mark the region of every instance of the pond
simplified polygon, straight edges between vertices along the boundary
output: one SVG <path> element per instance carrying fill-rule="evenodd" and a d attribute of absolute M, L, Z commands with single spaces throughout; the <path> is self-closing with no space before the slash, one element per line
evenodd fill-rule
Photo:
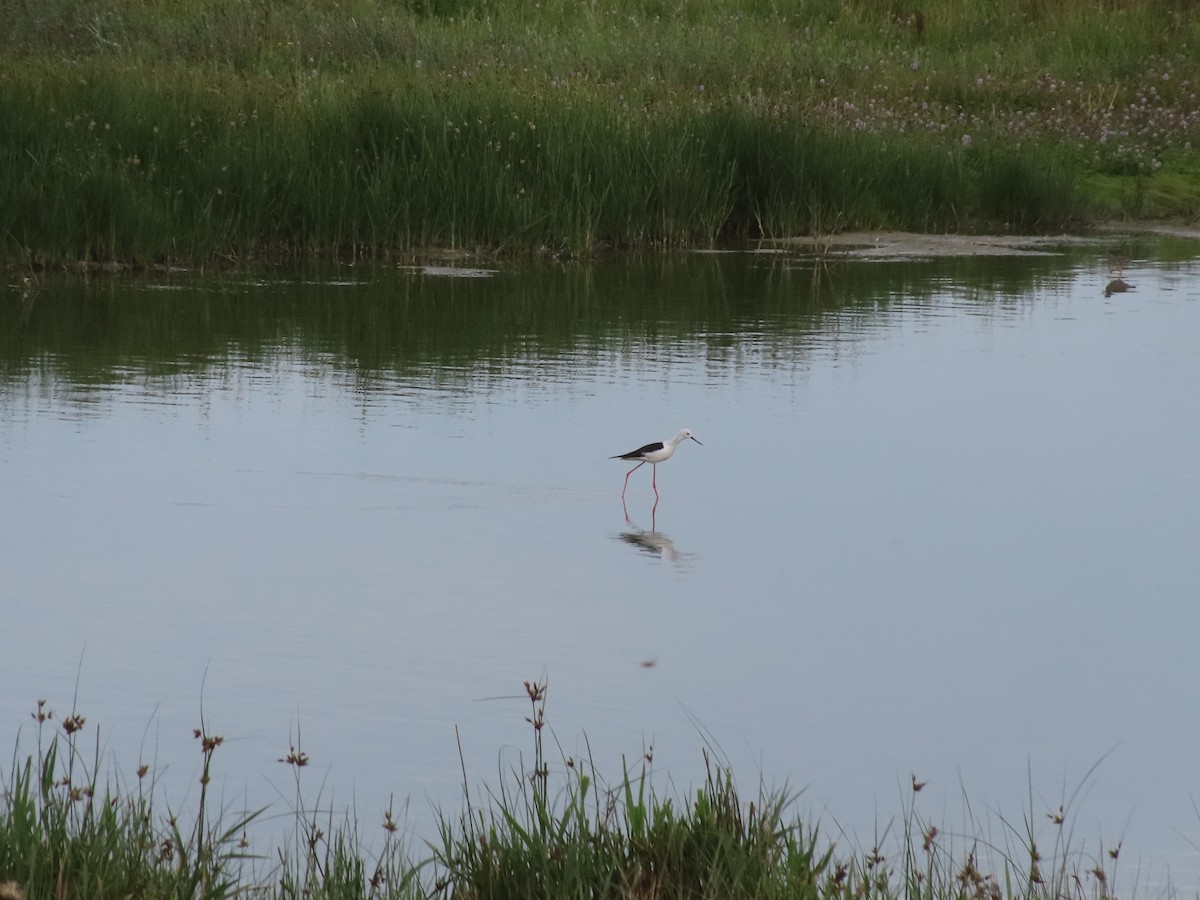
<path fill-rule="evenodd" d="M 1193 236 L 1116 235 L 1028 242 L 997 255 L 924 255 L 878 245 L 817 255 L 805 248 L 621 258 L 589 264 L 338 265 L 281 271 L 42 277 L 24 290 L 11 275 L 0 308 L 0 592 L 3 604 L 0 746 L 34 749 L 38 698 L 62 716 L 77 709 L 113 777 L 129 784 L 147 762 L 173 808 L 195 800 L 201 761 L 193 727 L 225 736 L 214 766 L 224 804 L 286 811 L 295 796 L 294 771 L 277 761 L 297 745 L 312 761 L 300 774 L 305 795 L 373 830 L 394 795 L 416 840 L 435 837 L 435 808 L 457 815 L 463 785 L 494 785 L 532 752 L 524 681 L 548 681 L 547 721 L 563 754 L 590 758 L 610 780 L 649 749 L 659 783 L 683 792 L 703 782 L 705 748 L 730 765 L 747 795 L 761 782 L 798 791 L 797 810 L 839 841 L 868 849 L 912 799 L 911 778 L 927 781 L 919 811 L 948 832 L 1002 831 L 1029 818 L 1040 836 L 1065 803 L 1080 843 L 1096 856 L 1121 841 L 1124 873 L 1146 886 L 1200 887 L 1200 773 L 1194 748 L 1200 745 L 1200 416 L 1200 241 Z M 657 502 L 648 465 L 622 483 L 632 464 L 609 458 L 686 428 L 697 436 L 657 469 Z M 1129 292 L 1105 296 L 1111 252 L 1124 255 Z"/>

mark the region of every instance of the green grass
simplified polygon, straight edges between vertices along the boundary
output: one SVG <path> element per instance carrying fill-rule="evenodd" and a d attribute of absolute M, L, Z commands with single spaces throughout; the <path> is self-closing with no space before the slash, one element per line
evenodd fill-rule
<path fill-rule="evenodd" d="M 546 684 L 527 683 L 532 754 L 481 796 L 464 784 L 463 807 L 457 816 L 441 815 L 438 838 L 418 857 L 404 845 L 390 801 L 382 819 L 382 841 L 364 838 L 352 813 L 343 820 L 305 797 L 302 772 L 310 761 L 296 737 L 280 761 L 296 773 L 291 835 L 268 853 L 257 847 L 263 809 L 234 815 L 210 809 L 208 791 L 223 738 L 201 727 L 194 733 L 204 758 L 198 807 L 186 819 L 178 810 L 162 810 L 154 795 L 154 774 L 142 765 L 134 785 L 100 783 L 98 755 L 88 760 L 82 746 L 86 719 L 74 712 L 60 720 L 39 700 L 35 752 L 23 756 L 19 744 L 0 807 L 0 899 L 30 898 L 291 898 L 667 898 L 753 898 L 985 900 L 1052 898 L 1106 900 L 1114 895 L 1120 844 L 1089 856 L 1074 845 L 1071 807 L 1080 789 L 1043 816 L 1030 797 L 1022 823 L 1001 823 L 998 839 L 974 822 L 975 833 L 944 834 L 917 810 L 922 786 L 914 776 L 899 819 L 882 829 L 871 848 L 834 845 L 797 813 L 794 793 L 762 787 L 748 800 L 711 747 L 704 750 L 706 781 L 693 792 L 664 797 L 651 784 L 652 749 L 611 784 L 604 781 L 591 760 L 546 754 Z"/>
<path fill-rule="evenodd" d="M 435 245 L 518 252 L 589 253 L 600 247 L 710 244 L 844 228 L 1039 230 L 1078 225 L 1098 217 L 1200 214 L 1190 143 L 1199 139 L 1200 19 L 1168 0 L 994 0 L 969 6 L 937 0 L 913 8 L 851 0 L 737 3 L 732 0 L 554 0 L 520 4 L 495 0 L 438 0 L 269 3 L 261 0 L 7 2 L 0 5 L 8 24 L 0 46 L 0 255 L 32 265 L 79 259 L 132 261 L 276 258 L 306 254 L 372 255 Z"/>
<path fill-rule="evenodd" d="M 61 730 L 44 743 L 44 727 L 53 715 L 40 701 L 35 715 L 39 723 L 37 753 L 15 763 L 4 792 L 5 804 L 0 819 L 0 881 L 12 881 L 31 897 L 170 897 L 174 896 L 227 897 L 234 892 L 233 864 L 243 856 L 236 838 L 258 815 L 250 812 L 223 826 L 208 819 L 207 791 L 213 754 L 222 741 L 197 732 L 204 754 L 199 810 L 190 828 L 171 815 L 161 821 L 141 783 L 148 770 L 139 769 L 137 787 L 99 784 L 99 753 L 88 762 L 78 739 L 87 721 L 74 712 L 61 721 Z"/>

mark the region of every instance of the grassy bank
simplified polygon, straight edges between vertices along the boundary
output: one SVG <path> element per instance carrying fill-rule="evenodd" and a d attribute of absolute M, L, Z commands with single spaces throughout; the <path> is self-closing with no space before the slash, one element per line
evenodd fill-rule
<path fill-rule="evenodd" d="M 46 4 L 7 0 L 0 52 L 0 229 L 4 259 L 32 264 L 84 258 L 138 261 L 268 258 L 307 253 L 376 254 L 430 246 L 583 253 L 605 246 L 686 245 L 877 226 L 921 230 L 1054 229 L 1109 217 L 1193 217 L 1200 213 L 1200 165 L 1190 147 L 1200 139 L 1200 20 L 1183 0 L 988 0 L 968 7 L 945 0 L 909 5 L 840 0 L 741 3 L 713 0 L 510 3 L 493 0 L 349 0 L 339 3 L 202 0 Z"/>
<path fill-rule="evenodd" d="M 901 814 L 878 834 L 873 847 L 839 847 L 803 820 L 787 790 L 743 796 L 730 772 L 706 749 L 706 780 L 693 792 L 664 797 L 650 784 L 651 750 L 607 783 L 589 760 L 547 754 L 546 683 L 527 683 L 531 752 L 503 783 L 473 790 L 465 785 L 461 812 L 442 816 L 438 835 L 416 852 L 405 846 L 391 800 L 383 807 L 378 838 L 363 836 L 354 818 L 338 816 L 305 799 L 303 771 L 311 762 L 296 740 L 278 760 L 296 773 L 291 836 L 264 849 L 253 835 L 262 809 L 231 816 L 213 811 L 209 794 L 225 739 L 200 723 L 193 736 L 203 758 L 198 804 L 187 817 L 155 798 L 155 773 L 143 764 L 128 778 L 101 779 L 99 754 L 89 750 L 87 718 L 75 711 L 59 717 L 41 700 L 36 707 L 36 750 L 27 753 L 18 746 L 0 805 L 0 897 L 4 900 L 204 897 L 423 898 L 752 898 L 927 898 L 933 900 L 1060 898 L 1113 898 L 1121 844 L 1089 854 L 1073 845 L 1070 802 L 1044 815 L 1030 806 L 1021 823 L 1006 823 L 999 843 L 980 835 L 947 833 L 920 814 L 916 776 Z"/>

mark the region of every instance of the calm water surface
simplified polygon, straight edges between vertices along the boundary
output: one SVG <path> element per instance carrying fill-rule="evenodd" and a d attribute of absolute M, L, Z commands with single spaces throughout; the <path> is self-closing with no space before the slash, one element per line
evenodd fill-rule
<path fill-rule="evenodd" d="M 313 762 L 300 776 L 307 795 L 339 811 L 353 804 L 367 832 L 395 794 L 418 838 L 434 836 L 432 806 L 456 813 L 461 799 L 459 745 L 471 783 L 492 783 L 531 749 L 523 680 L 549 679 L 548 721 L 565 754 L 588 754 L 609 778 L 651 746 L 657 777 L 681 790 L 700 783 L 706 742 L 725 756 L 749 795 L 758 783 L 803 789 L 798 810 L 865 848 L 908 803 L 911 775 L 928 782 L 918 808 L 946 831 L 1002 831 L 1031 814 L 1041 842 L 1054 840 L 1046 814 L 1072 794 L 1077 841 L 1094 854 L 1123 840 L 1122 867 L 1143 884 L 1200 887 L 1200 755 L 1200 465 L 1200 242 L 1143 239 L 1122 243 L 1135 292 L 1104 298 L 1110 242 L 1070 242 L 1026 258 L 843 261 L 814 277 L 812 261 L 790 254 L 720 254 L 461 272 L 381 266 L 245 275 L 44 279 L 31 297 L 9 284 L 0 302 L 0 595 L 0 746 L 33 748 L 38 697 L 63 716 L 75 705 L 121 780 L 148 761 L 172 805 L 194 800 L 200 760 L 193 727 L 225 736 L 216 764 L 225 802 L 288 809 L 293 772 L 276 761 L 297 741 Z M 607 458 L 687 426 L 699 437 L 659 469 L 657 506 L 644 468 L 619 498 L 627 464 Z"/>

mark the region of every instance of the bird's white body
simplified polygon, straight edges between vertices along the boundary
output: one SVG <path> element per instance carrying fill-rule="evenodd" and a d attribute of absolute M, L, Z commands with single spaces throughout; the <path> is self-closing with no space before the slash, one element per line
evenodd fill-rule
<path fill-rule="evenodd" d="M 639 462 L 636 466 L 628 472 L 625 481 L 626 489 L 629 477 L 638 468 L 646 463 L 650 463 L 655 467 L 652 482 L 656 497 L 658 496 L 656 485 L 656 468 L 657 464 L 667 460 L 674 454 L 678 445 L 686 440 L 690 439 L 700 444 L 689 429 L 685 428 L 670 440 L 648 444 L 627 453 L 614 456 L 609 458 Z M 624 488 L 621 496 L 624 497 Z"/>

